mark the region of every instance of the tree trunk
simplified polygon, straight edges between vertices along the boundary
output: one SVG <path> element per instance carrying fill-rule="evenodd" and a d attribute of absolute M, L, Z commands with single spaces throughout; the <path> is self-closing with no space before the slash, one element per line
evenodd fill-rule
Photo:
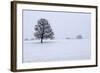
<path fill-rule="evenodd" d="M 41 43 L 43 43 L 43 39 L 44 31 L 44 25 L 43 27 L 43 31 L 41 37 Z"/>
<path fill-rule="evenodd" d="M 41 37 L 41 43 L 43 43 L 43 39 Z"/>

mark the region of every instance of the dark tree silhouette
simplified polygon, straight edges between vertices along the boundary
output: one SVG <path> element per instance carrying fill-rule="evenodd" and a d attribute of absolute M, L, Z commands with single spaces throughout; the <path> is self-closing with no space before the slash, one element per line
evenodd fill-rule
<path fill-rule="evenodd" d="M 76 38 L 78 39 L 82 39 L 83 38 L 82 35 L 77 35 Z"/>
<path fill-rule="evenodd" d="M 49 20 L 47 20 L 43 18 L 42 18 L 38 20 L 37 25 L 35 25 L 35 29 L 36 33 L 35 31 L 34 36 L 37 38 L 35 39 L 40 39 L 41 41 L 41 43 L 43 43 L 43 39 L 53 39 L 54 38 L 54 34 L 50 25 L 48 21 Z"/>

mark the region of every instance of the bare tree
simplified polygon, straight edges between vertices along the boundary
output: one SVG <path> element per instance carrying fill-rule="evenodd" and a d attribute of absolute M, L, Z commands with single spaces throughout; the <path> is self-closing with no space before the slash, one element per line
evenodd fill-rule
<path fill-rule="evenodd" d="M 82 39 L 83 38 L 82 35 L 77 35 L 76 38 L 78 39 Z"/>
<path fill-rule="evenodd" d="M 38 20 L 37 25 L 35 25 L 35 29 L 36 33 L 35 31 L 34 35 L 36 38 L 41 40 L 41 43 L 43 43 L 43 39 L 53 39 L 54 38 L 54 34 L 50 25 L 47 19 L 42 18 Z"/>

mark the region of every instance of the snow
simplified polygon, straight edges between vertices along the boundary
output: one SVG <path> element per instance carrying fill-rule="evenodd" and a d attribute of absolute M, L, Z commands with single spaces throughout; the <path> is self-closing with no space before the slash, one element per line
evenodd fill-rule
<path fill-rule="evenodd" d="M 24 41 L 23 44 L 23 62 L 41 62 L 52 61 L 56 61 L 71 60 L 79 60 L 90 59 L 91 57 L 91 48 L 90 39 L 68 39 L 70 40 L 66 39 L 64 40 L 44 40 L 44 43 L 40 43 L 40 40 Z"/>

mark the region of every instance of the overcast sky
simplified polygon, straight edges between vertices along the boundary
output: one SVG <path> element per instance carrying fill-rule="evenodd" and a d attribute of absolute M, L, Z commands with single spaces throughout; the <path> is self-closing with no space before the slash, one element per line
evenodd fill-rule
<path fill-rule="evenodd" d="M 29 39 L 33 37 L 34 38 L 35 38 L 33 34 L 34 34 L 35 30 L 34 32 L 34 26 L 37 25 L 37 21 L 42 18 L 43 18 L 47 19 L 51 26 L 51 28 L 52 28 L 55 35 L 53 36 L 57 39 L 64 39 L 69 36 L 70 37 L 76 38 L 74 37 L 77 37 L 75 36 L 79 34 L 83 35 L 84 38 L 90 38 L 91 26 L 91 14 L 89 13 L 83 13 L 67 12 L 61 12 L 45 11 L 37 11 L 27 10 L 23 10 L 23 36 L 25 40 L 25 38 L 29 38 Z"/>

